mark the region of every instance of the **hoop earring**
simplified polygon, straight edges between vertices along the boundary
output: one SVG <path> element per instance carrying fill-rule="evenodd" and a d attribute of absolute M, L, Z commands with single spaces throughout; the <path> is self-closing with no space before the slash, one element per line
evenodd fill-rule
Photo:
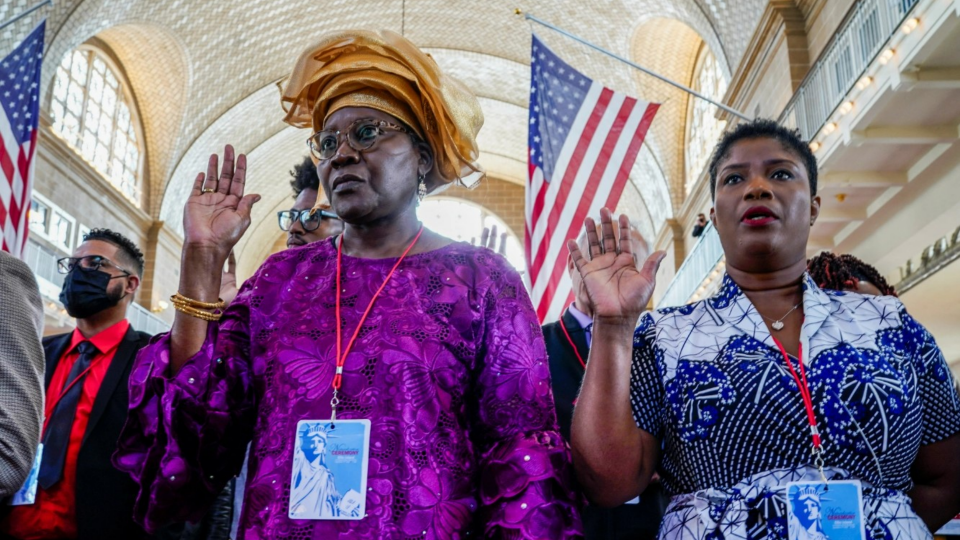
<path fill-rule="evenodd" d="M 421 173 L 418 177 L 418 190 L 417 194 L 418 198 L 418 203 L 423 201 L 423 200 L 427 194 L 427 188 L 425 182 L 425 176 Z"/>

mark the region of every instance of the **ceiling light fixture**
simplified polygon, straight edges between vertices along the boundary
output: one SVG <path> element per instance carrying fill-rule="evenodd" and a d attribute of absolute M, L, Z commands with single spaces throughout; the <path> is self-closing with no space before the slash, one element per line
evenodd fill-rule
<path fill-rule="evenodd" d="M 882 65 L 886 65 L 889 61 L 889 60 L 893 58 L 894 54 L 894 50 L 888 48 L 882 52 L 878 58 L 879 63 Z"/>

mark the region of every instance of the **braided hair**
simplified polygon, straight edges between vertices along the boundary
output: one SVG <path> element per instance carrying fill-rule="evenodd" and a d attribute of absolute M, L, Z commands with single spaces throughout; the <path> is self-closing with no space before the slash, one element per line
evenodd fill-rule
<path fill-rule="evenodd" d="M 877 287 L 884 296 L 897 296 L 896 291 L 875 268 L 852 255 L 846 254 L 839 255 L 825 251 L 808 261 L 808 273 L 819 287 L 841 291 L 846 290 L 856 290 L 861 281 L 866 281 Z"/>

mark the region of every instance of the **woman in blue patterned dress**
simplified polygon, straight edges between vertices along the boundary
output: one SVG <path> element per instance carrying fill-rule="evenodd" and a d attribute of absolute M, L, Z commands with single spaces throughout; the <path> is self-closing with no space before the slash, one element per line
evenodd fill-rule
<path fill-rule="evenodd" d="M 607 210 L 602 213 L 600 238 L 588 219 L 589 253 L 581 253 L 572 241 L 569 246 L 588 291 L 594 314 L 594 345 L 573 420 L 572 445 L 579 478 L 594 504 L 617 505 L 641 492 L 656 469 L 671 500 L 660 529 L 660 539 L 787 539 L 786 483 L 855 480 L 862 484 L 865 539 L 923 539 L 960 511 L 960 402 L 946 363 L 931 335 L 907 313 L 898 299 L 822 290 L 805 274 L 807 239 L 819 212 L 815 158 L 797 134 L 766 120 L 740 125 L 719 142 L 710 166 L 714 206 L 710 214 L 726 254 L 726 273 L 716 296 L 690 305 L 644 313 L 636 330 L 634 324 L 650 299 L 662 253 L 654 254 L 639 272 L 633 264 L 629 244 L 616 241 L 629 230 L 625 215 L 615 224 Z"/>

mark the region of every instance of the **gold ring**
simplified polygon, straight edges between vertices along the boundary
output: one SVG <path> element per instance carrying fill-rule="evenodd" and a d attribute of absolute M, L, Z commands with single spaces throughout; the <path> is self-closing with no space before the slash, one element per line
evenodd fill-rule
<path fill-rule="evenodd" d="M 211 193 L 215 192 L 216 190 L 217 189 L 209 188 L 202 188 L 201 191 L 202 194 Z"/>

